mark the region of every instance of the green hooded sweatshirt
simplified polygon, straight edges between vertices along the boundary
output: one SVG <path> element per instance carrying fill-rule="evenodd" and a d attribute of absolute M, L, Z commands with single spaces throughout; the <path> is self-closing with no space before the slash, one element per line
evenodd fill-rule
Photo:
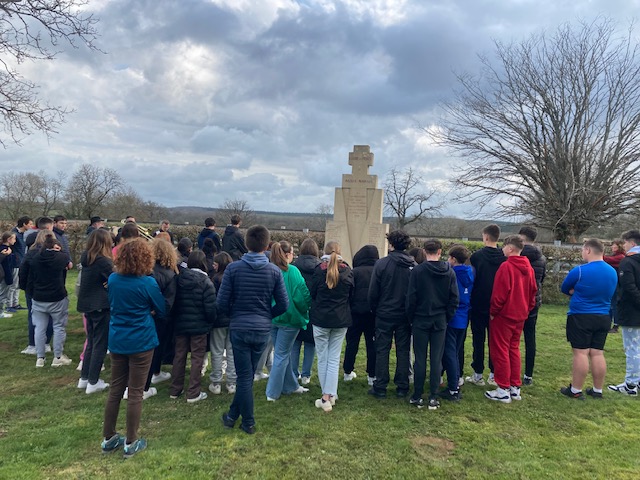
<path fill-rule="evenodd" d="M 298 268 L 293 265 L 289 264 L 287 271 L 282 271 L 283 275 L 285 286 L 289 299 L 289 308 L 285 313 L 273 319 L 273 324 L 278 325 L 304 329 L 306 330 L 309 319 L 309 308 L 311 304 L 311 297 L 305 281 Z"/>

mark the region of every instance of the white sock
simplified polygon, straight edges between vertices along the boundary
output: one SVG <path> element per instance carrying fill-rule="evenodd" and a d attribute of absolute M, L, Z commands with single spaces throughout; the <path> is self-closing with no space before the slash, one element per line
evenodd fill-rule
<path fill-rule="evenodd" d="M 571 387 L 571 392 L 574 394 L 581 393 L 582 391 L 581 389 L 577 389 L 572 386 Z"/>
<path fill-rule="evenodd" d="M 593 392 L 598 393 L 602 393 L 603 391 L 604 390 L 600 389 L 593 387 Z"/>

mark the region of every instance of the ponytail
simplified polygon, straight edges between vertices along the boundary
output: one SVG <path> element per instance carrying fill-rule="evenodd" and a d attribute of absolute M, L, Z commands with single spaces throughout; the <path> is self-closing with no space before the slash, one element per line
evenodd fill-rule
<path fill-rule="evenodd" d="M 338 243 L 334 241 L 329 241 L 325 246 L 325 254 L 330 256 L 327 268 L 326 279 L 326 283 L 329 289 L 333 289 L 338 285 L 339 279 L 339 261 L 340 247 Z"/>
<path fill-rule="evenodd" d="M 286 255 L 292 251 L 290 243 L 282 240 L 281 242 L 274 242 L 271 247 L 270 263 L 271 262 L 283 271 L 288 271 L 289 264 Z"/>

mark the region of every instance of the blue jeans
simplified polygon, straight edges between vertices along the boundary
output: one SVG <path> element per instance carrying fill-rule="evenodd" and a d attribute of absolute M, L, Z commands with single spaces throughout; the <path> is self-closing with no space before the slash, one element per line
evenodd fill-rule
<path fill-rule="evenodd" d="M 242 424 L 247 428 L 255 425 L 253 406 L 253 378 L 256 367 L 261 356 L 269 340 L 270 335 L 268 332 L 246 331 L 230 330 L 230 337 L 233 348 L 234 360 L 237 378 L 236 383 L 236 391 L 228 413 L 229 418 L 235 421 L 242 415 Z"/>
<path fill-rule="evenodd" d="M 318 375 L 323 395 L 337 396 L 338 379 L 342 346 L 348 328 L 326 328 L 320 327 L 313 325 L 314 336 L 318 358 Z"/>
<path fill-rule="evenodd" d="M 459 353 L 465 340 L 466 329 L 462 329 L 447 327 L 445 337 L 444 353 L 442 361 L 443 367 L 447 374 L 448 389 L 451 391 L 456 391 L 459 389 L 458 384 L 459 378 L 461 375 L 461 369 L 459 363 Z"/>
<path fill-rule="evenodd" d="M 315 343 L 309 342 L 303 342 L 297 339 L 294 343 L 291 353 L 291 359 L 293 367 L 293 372 L 296 377 L 300 376 L 305 377 L 311 377 L 311 371 L 313 364 L 315 353 Z M 299 371 L 300 359 L 300 353 L 303 343 L 304 343 L 304 351 L 303 355 L 302 372 Z M 306 328 L 312 328 L 310 325 Z"/>
<path fill-rule="evenodd" d="M 271 332 L 271 336 L 274 347 L 274 359 L 266 389 L 266 396 L 270 398 L 277 399 L 283 394 L 289 394 L 294 392 L 299 386 L 297 377 L 293 372 L 291 361 L 291 350 L 300 329 L 286 326 L 274 325 Z"/>

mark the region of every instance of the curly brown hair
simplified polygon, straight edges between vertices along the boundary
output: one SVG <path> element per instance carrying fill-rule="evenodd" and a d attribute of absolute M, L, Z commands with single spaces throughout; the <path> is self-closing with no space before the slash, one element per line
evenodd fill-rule
<path fill-rule="evenodd" d="M 177 254 L 175 249 L 172 244 L 167 241 L 162 239 L 158 239 L 160 233 L 153 242 L 152 245 L 156 263 L 163 267 L 178 273 L 177 262 Z"/>
<path fill-rule="evenodd" d="M 155 261 L 155 257 L 152 248 L 146 240 L 139 238 L 125 242 L 119 247 L 118 254 L 114 262 L 114 268 L 117 273 L 124 275 L 144 276 L 152 272 Z"/>

